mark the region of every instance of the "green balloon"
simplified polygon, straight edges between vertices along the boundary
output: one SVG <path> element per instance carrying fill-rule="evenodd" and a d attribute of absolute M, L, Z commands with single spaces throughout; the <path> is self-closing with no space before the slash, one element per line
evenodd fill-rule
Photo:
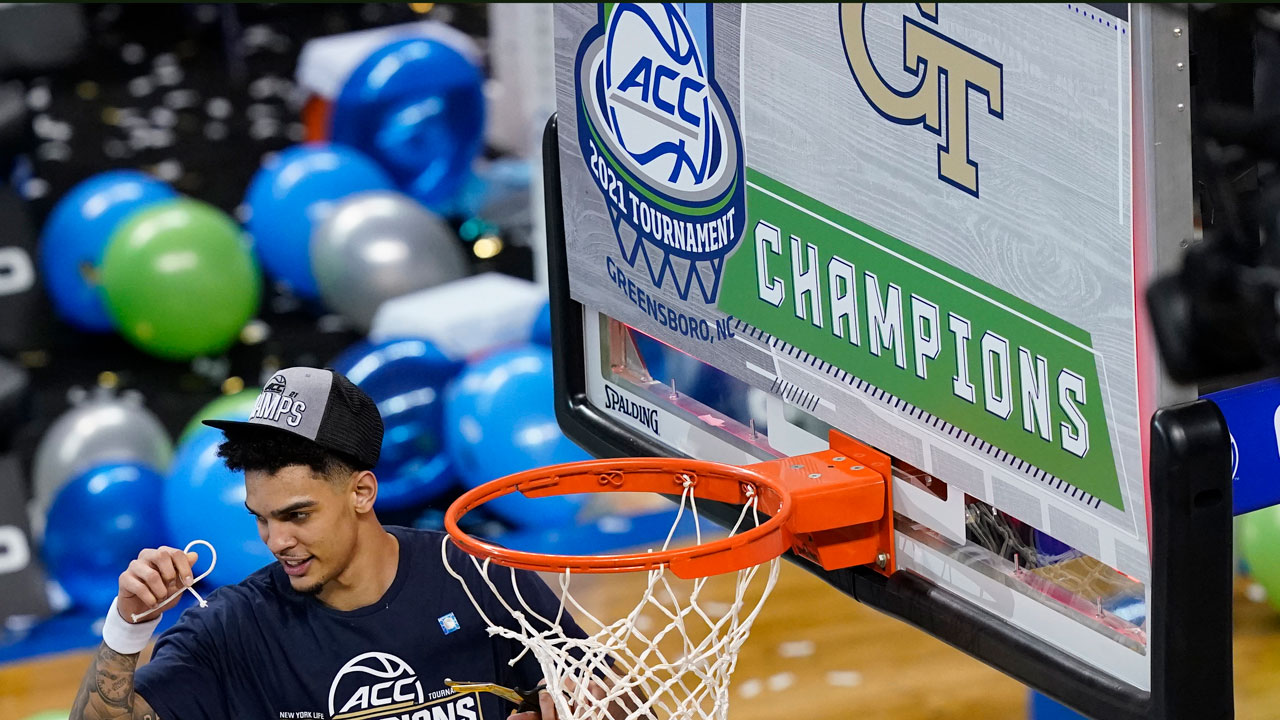
<path fill-rule="evenodd" d="M 1267 591 L 1269 605 L 1280 611 L 1280 506 L 1272 506 L 1243 515 L 1239 519 L 1239 532 L 1238 537 L 1241 554 L 1247 565 L 1250 576 Z"/>
<path fill-rule="evenodd" d="M 186 197 L 150 205 L 128 216 L 109 237 L 101 268 L 101 281 L 108 309 L 121 333 L 134 344 L 152 354 L 175 361 L 220 353 L 233 343 L 248 320 L 257 313 L 260 290 L 259 272 L 251 251 L 242 238 L 241 230 L 229 216 L 212 206 Z"/>
<path fill-rule="evenodd" d="M 248 420 L 253 407 L 260 392 L 261 388 L 247 388 L 236 393 L 221 396 L 210 402 L 198 411 L 188 422 L 182 431 L 176 445 L 182 445 L 188 437 L 202 427 L 202 420 L 210 419 Z"/>

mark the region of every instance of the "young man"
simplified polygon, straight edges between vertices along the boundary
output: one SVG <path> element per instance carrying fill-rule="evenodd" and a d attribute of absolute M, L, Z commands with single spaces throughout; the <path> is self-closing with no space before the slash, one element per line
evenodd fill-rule
<path fill-rule="evenodd" d="M 256 519 L 260 536 L 279 561 L 209 595 L 207 607 L 192 607 L 157 642 L 150 662 L 138 668 L 138 657 L 156 624 L 159 613 L 133 620 L 192 582 L 194 556 L 172 548 L 146 549 L 119 578 L 119 593 L 107 616 L 102 644 L 81 685 L 71 719 L 143 718 L 169 720 L 291 719 L 344 720 L 500 720 L 513 708 L 491 694 L 453 694 L 443 679 L 490 682 L 529 690 L 544 679 L 531 653 L 511 664 L 523 649 L 514 642 L 486 634 L 486 625 L 455 579 L 443 570 L 440 533 L 381 526 L 373 510 L 379 484 L 371 470 L 377 463 L 384 428 L 373 401 L 345 377 L 327 370 L 299 367 L 278 372 L 265 387 L 248 422 L 206 421 L 227 435 L 219 451 L 229 468 L 245 470 L 246 508 Z M 555 617 L 559 602 L 535 574 L 521 573 L 521 595 L 545 617 Z M 449 545 L 451 567 L 475 575 L 468 557 Z M 540 694 L 542 719 L 556 718 L 548 695 Z M 537 720 L 538 711 L 516 715 L 517 720 Z M 565 633 L 583 635 L 569 618 Z M 488 617 L 502 617 L 494 598 Z"/>

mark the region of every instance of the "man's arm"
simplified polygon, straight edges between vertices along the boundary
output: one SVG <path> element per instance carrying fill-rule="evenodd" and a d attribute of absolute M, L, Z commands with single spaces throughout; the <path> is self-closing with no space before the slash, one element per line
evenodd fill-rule
<path fill-rule="evenodd" d="M 136 694 L 134 682 L 140 654 L 154 626 L 140 628 L 140 632 L 127 630 L 142 618 L 134 617 L 141 613 L 160 613 L 178 603 L 176 597 L 165 604 L 166 598 L 192 583 L 191 565 L 196 559 L 195 554 L 167 547 L 143 550 L 120 576 L 118 597 L 108 612 L 103 631 L 104 639 L 82 681 L 68 720 L 160 720 L 146 700 Z M 130 652 L 118 652 L 113 646 Z"/>
<path fill-rule="evenodd" d="M 160 720 L 145 699 L 134 692 L 134 674 L 140 654 L 122 655 L 103 644 L 99 648 L 81 684 L 70 714 L 70 720 Z"/>

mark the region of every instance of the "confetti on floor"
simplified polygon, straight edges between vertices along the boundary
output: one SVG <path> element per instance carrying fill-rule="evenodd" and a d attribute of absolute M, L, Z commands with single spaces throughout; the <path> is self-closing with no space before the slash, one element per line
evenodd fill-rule
<path fill-rule="evenodd" d="M 782 672 L 769 677 L 767 681 L 768 689 L 774 692 L 780 692 L 790 688 L 795 682 L 795 675 L 790 672 Z"/>
<path fill-rule="evenodd" d="M 826 681 L 829 686 L 836 687 L 856 687 L 862 684 L 863 678 L 862 673 L 855 671 L 830 671 L 826 673 Z"/>
<path fill-rule="evenodd" d="M 1250 583 L 1246 586 L 1244 594 L 1246 598 L 1252 602 L 1259 603 L 1267 602 L 1267 591 L 1260 583 Z"/>
<path fill-rule="evenodd" d="M 815 642 L 807 640 L 783 642 L 779 645 L 777 651 L 780 656 L 786 658 L 798 658 L 812 656 L 815 651 Z"/>

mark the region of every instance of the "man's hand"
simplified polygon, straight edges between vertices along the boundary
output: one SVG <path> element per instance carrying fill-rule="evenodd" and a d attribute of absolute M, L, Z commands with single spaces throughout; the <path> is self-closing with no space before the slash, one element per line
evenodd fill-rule
<path fill-rule="evenodd" d="M 558 720 L 558 716 L 555 708 L 554 702 L 550 695 L 544 690 L 539 692 L 538 698 L 540 709 L 539 711 L 531 711 L 512 713 L 507 720 Z"/>
<path fill-rule="evenodd" d="M 134 689 L 134 677 L 139 655 L 116 652 L 104 642 L 85 675 L 69 716 L 73 720 L 158 720 L 154 710 Z M 133 616 L 153 609 L 167 598 L 193 583 L 192 565 L 197 559 L 197 555 L 169 547 L 143 550 L 120 576 L 116 612 L 126 622 L 132 624 L 148 621 L 150 617 L 135 621 Z M 179 598 L 175 597 L 156 612 L 160 612 L 175 605 Z"/>
<path fill-rule="evenodd" d="M 182 588 L 190 586 L 193 578 L 192 565 L 197 561 L 197 554 L 170 547 L 162 547 L 154 549 L 144 549 L 119 577 L 117 608 L 119 614 L 126 622 L 133 623 L 154 619 L 154 615 L 135 622 L 132 616 L 154 609 L 160 602 Z M 176 597 L 157 612 L 171 608 L 179 601 Z"/>
<path fill-rule="evenodd" d="M 507 720 L 561 720 L 557 712 L 553 698 L 544 690 L 539 693 L 539 711 L 530 711 L 511 714 Z M 637 705 L 634 697 L 629 700 L 624 697 L 611 701 L 608 711 L 608 717 L 618 719 L 626 717 Z M 613 680 L 598 677 L 591 680 L 588 692 L 593 698 L 589 704 L 598 704 L 608 693 L 608 688 L 613 686 Z M 564 682 L 566 694 L 573 695 L 576 684 L 571 678 L 565 678 Z M 570 712 L 577 712 L 571 701 Z"/>

